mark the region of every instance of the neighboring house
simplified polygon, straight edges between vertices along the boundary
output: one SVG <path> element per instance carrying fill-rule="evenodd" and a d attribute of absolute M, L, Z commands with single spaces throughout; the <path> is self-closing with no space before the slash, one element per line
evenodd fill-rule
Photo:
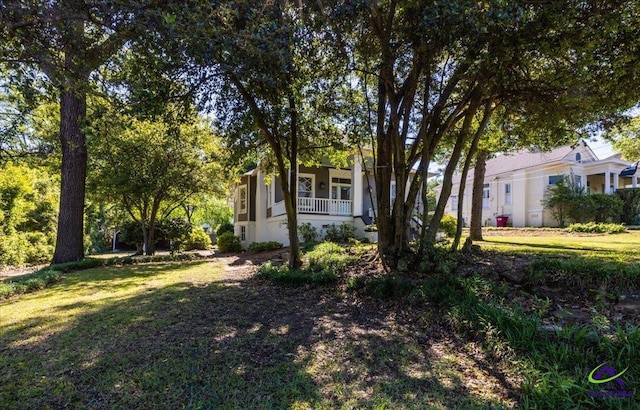
<path fill-rule="evenodd" d="M 350 166 L 338 169 L 327 162 L 317 167 L 298 166 L 297 202 L 298 224 L 311 223 L 322 237 L 329 226 L 334 225 L 338 226 L 344 223 L 356 226 L 356 236 L 363 238 L 370 237 L 366 230 L 368 225 L 374 223 L 376 196 L 373 175 L 366 177 L 360 158 L 356 157 L 349 161 Z M 259 167 L 244 174 L 234 188 L 233 197 L 235 235 L 240 237 L 244 248 L 253 242 L 278 241 L 288 247 L 289 241 L 286 225 L 287 221 L 280 178 L 267 173 Z M 395 183 L 392 182 L 391 191 L 392 199 L 395 192 Z"/>
<path fill-rule="evenodd" d="M 535 227 L 559 225 L 548 210 L 543 209 L 542 201 L 549 186 L 557 183 L 562 177 L 573 178 L 574 182 L 586 187 L 589 193 L 614 193 L 618 188 L 637 187 L 637 177 L 634 172 L 630 175 L 620 176 L 621 171 L 632 164 L 616 155 L 599 160 L 584 140 L 574 145 L 561 147 L 548 152 L 522 150 L 512 154 L 500 155 L 486 162 L 482 205 L 483 209 L 482 218 L 484 226 L 497 226 L 497 217 L 508 217 L 507 225 L 517 227 L 530 226 Z M 457 217 L 458 207 L 462 207 L 463 218 L 467 227 L 470 221 L 471 213 L 473 178 L 473 169 L 469 170 L 462 204 L 458 198 L 460 178 L 455 176 L 451 195 L 447 204 L 446 213 Z"/>

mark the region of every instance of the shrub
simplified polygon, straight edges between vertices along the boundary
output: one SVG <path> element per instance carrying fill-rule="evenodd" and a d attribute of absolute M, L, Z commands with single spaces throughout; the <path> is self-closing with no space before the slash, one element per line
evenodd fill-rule
<path fill-rule="evenodd" d="M 457 228 L 457 219 L 450 215 L 444 215 L 441 220 L 440 225 L 440 229 L 445 233 L 447 237 L 455 237 Z"/>
<path fill-rule="evenodd" d="M 272 250 L 279 249 L 283 247 L 283 244 L 279 242 L 275 241 L 269 241 L 265 242 L 257 242 L 251 243 L 249 246 L 249 251 L 260 252 Z"/>
<path fill-rule="evenodd" d="M 587 196 L 589 198 L 590 212 L 590 219 L 597 223 L 601 223 L 609 221 L 618 222 L 622 213 L 624 204 L 623 200 L 617 196 L 605 194 L 592 194 Z"/>
<path fill-rule="evenodd" d="M 325 242 L 317 245 L 314 249 L 306 254 L 309 262 L 309 269 L 316 271 L 322 271 L 332 272 L 335 274 L 341 274 L 346 266 L 351 262 L 355 261 L 356 257 L 346 252 L 344 248 L 337 244 L 328 242 Z"/>
<path fill-rule="evenodd" d="M 286 266 L 279 266 L 268 261 L 259 268 L 258 275 L 269 279 L 277 283 L 293 285 L 301 285 L 305 284 L 318 285 L 327 284 L 336 281 L 337 277 L 335 273 L 323 270 L 317 271 L 309 269 L 290 269 Z"/>
<path fill-rule="evenodd" d="M 220 236 L 225 233 L 228 232 L 234 233 L 234 225 L 231 223 L 227 222 L 219 225 L 216 230 L 216 236 Z"/>
<path fill-rule="evenodd" d="M 611 234 L 622 233 L 626 231 L 626 227 L 620 224 L 606 223 L 598 223 L 591 222 L 580 224 L 582 223 L 571 224 L 567 229 L 568 232 L 589 233 L 606 233 Z"/>
<path fill-rule="evenodd" d="M 631 188 L 629 189 L 620 189 L 616 191 L 616 194 L 623 202 L 621 213 L 621 221 L 628 225 L 637 225 L 640 214 L 640 188 Z"/>
<path fill-rule="evenodd" d="M 304 243 L 311 242 L 316 242 L 318 235 L 317 229 L 311 224 L 307 222 L 302 224 L 298 226 L 298 231 Z"/>
<path fill-rule="evenodd" d="M 334 223 L 327 228 L 325 236 L 325 240 L 330 242 L 347 243 L 350 239 L 355 238 L 356 229 L 355 226 L 345 223 L 343 223 L 337 227 Z"/>
<path fill-rule="evenodd" d="M 202 228 L 197 227 L 193 227 L 189 236 L 184 245 L 184 250 L 206 250 L 211 249 L 212 243 L 210 238 Z"/>
<path fill-rule="evenodd" d="M 241 242 L 239 237 L 233 235 L 233 233 L 228 231 L 217 237 L 217 246 L 219 251 L 223 253 L 238 252 L 242 250 Z"/>
<path fill-rule="evenodd" d="M 194 229 L 190 223 L 186 219 L 180 218 L 173 218 L 171 219 L 165 219 L 156 223 L 156 231 L 155 238 L 158 240 L 163 240 L 170 241 L 172 245 L 172 250 L 180 250 L 186 242 L 189 241 Z"/>

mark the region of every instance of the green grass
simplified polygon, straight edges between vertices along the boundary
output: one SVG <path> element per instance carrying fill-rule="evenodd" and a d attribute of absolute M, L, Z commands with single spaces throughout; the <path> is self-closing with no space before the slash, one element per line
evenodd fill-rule
<path fill-rule="evenodd" d="M 377 277 L 347 281 L 347 289 L 365 291 L 367 298 L 357 292 L 343 294 L 335 287 L 290 287 L 234 275 L 235 263 L 228 272 L 216 261 L 187 261 L 99 267 L 67 273 L 47 287 L 0 302 L 0 408 L 140 408 L 144 409 L 275 408 L 308 409 L 361 408 L 384 409 L 409 408 L 447 409 L 524 408 L 577 408 L 634 409 L 638 400 L 590 398 L 589 392 L 604 390 L 588 382 L 587 375 L 596 366 L 607 361 L 619 371 L 630 366 L 623 379 L 631 389 L 637 389 L 640 377 L 640 331 L 630 323 L 609 326 L 607 332 L 596 322 L 552 332 L 540 330 L 541 319 L 536 312 L 526 312 L 510 298 L 509 288 L 477 275 L 459 277 L 447 272 L 414 279 L 399 277 Z M 531 268 L 574 289 L 579 287 L 570 280 L 587 270 L 583 283 L 590 287 L 631 278 L 624 288 L 635 282 L 627 257 L 611 257 L 617 250 L 607 241 L 590 239 L 589 248 L 605 247 L 607 264 L 592 258 L 556 258 L 567 251 L 568 241 Z M 307 257 L 311 272 L 344 269 L 355 254 L 327 245 L 311 250 Z M 551 236 L 546 249 L 551 250 L 558 239 Z M 529 275 L 545 282 L 546 276 Z"/>
<path fill-rule="evenodd" d="M 548 230 L 544 231 L 530 230 L 523 230 L 521 235 L 517 233 L 511 234 L 499 235 L 499 230 L 492 230 L 490 234 L 484 234 L 484 241 L 474 242 L 484 249 L 500 250 L 504 252 L 543 255 L 573 255 L 583 257 L 630 262 L 635 261 L 640 262 L 640 231 L 629 231 L 624 233 L 613 235 L 606 234 L 596 235 L 570 234 L 560 230 Z"/>
<path fill-rule="evenodd" d="M 422 313 L 406 316 L 378 304 L 357 304 L 324 288 L 278 287 L 263 281 L 235 279 L 215 262 L 175 262 L 103 267 L 69 273 L 62 280 L 45 289 L 0 302 L 0 403 L 2 408 L 134 408 L 139 409 L 282 408 L 303 409 L 366 408 L 502 408 L 515 402 L 505 392 L 513 388 L 487 372 L 493 365 L 478 363 L 475 342 L 458 342 L 432 327 L 436 318 Z M 485 385 L 474 382 L 483 376 Z"/>

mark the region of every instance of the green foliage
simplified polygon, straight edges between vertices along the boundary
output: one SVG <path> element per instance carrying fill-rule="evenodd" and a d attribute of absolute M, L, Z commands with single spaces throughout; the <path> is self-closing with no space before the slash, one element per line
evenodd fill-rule
<path fill-rule="evenodd" d="M 584 212 L 589 214 L 589 219 L 594 221 L 597 223 L 601 223 L 610 221 L 617 222 L 619 221 L 623 211 L 624 203 L 620 197 L 615 195 L 601 194 L 591 194 L 581 198 L 586 203 L 578 203 L 576 207 L 584 209 Z"/>
<path fill-rule="evenodd" d="M 257 252 L 261 252 L 279 249 L 283 247 L 283 244 L 279 242 L 275 241 L 269 241 L 265 242 L 254 242 L 250 244 L 248 249 L 251 251 Z"/>
<path fill-rule="evenodd" d="M 347 223 L 343 223 L 337 227 L 335 224 L 332 224 L 326 228 L 325 240 L 331 242 L 348 243 L 350 239 L 355 239 L 356 230 L 355 226 Z"/>
<path fill-rule="evenodd" d="M 533 285 L 552 285 L 583 290 L 605 288 L 611 291 L 622 291 L 627 292 L 640 290 L 640 265 L 617 262 L 606 262 L 596 259 L 576 257 L 566 258 L 538 258 L 533 260 L 527 268 L 527 282 Z"/>
<path fill-rule="evenodd" d="M 225 233 L 228 232 L 234 233 L 234 226 L 233 224 L 228 222 L 224 222 L 219 225 L 216 229 L 216 236 L 220 236 Z"/>
<path fill-rule="evenodd" d="M 342 273 L 345 267 L 356 259 L 355 255 L 351 254 L 345 250 L 345 248 L 335 243 L 327 242 L 323 242 L 314 247 L 314 249 L 310 251 L 305 255 L 309 263 L 309 269 L 316 271 L 325 271 L 332 272 L 337 275 Z"/>
<path fill-rule="evenodd" d="M 613 147 L 616 151 L 621 153 L 623 158 L 632 161 L 636 161 L 640 159 L 640 141 L 637 136 L 640 135 L 640 116 L 636 116 L 627 123 L 619 125 L 608 131 L 606 137 L 612 140 Z"/>
<path fill-rule="evenodd" d="M 190 234 L 188 238 L 184 244 L 184 249 L 188 251 L 189 250 L 208 250 L 212 248 L 212 244 L 211 240 L 209 236 L 202 228 L 198 227 L 193 227 Z"/>
<path fill-rule="evenodd" d="M 337 278 L 336 274 L 333 272 L 324 270 L 298 269 L 291 269 L 283 265 L 278 265 L 268 261 L 259 268 L 258 275 L 280 284 L 293 285 L 323 285 L 335 282 Z"/>
<path fill-rule="evenodd" d="M 308 243 L 316 241 L 318 237 L 318 233 L 316 228 L 310 223 L 307 222 L 302 224 L 298 225 L 298 232 L 302 239 L 304 243 Z"/>
<path fill-rule="evenodd" d="M 626 189 L 620 189 L 616 191 L 616 194 L 623 202 L 621 214 L 621 221 L 627 225 L 640 225 L 640 188 L 633 188 L 629 189 Z"/>
<path fill-rule="evenodd" d="M 555 185 L 549 186 L 542 201 L 542 205 L 549 210 L 558 223 L 560 227 L 565 227 L 567 220 L 580 214 L 577 207 L 577 198 L 585 195 L 585 189 L 576 184 L 569 178 L 562 176 Z"/>
<path fill-rule="evenodd" d="M 614 234 L 626 232 L 626 226 L 619 224 L 606 223 L 602 223 L 588 222 L 590 223 L 579 224 L 581 223 L 571 224 L 567 229 L 568 232 L 591 233 L 603 233 Z"/>
<path fill-rule="evenodd" d="M 190 240 L 194 230 L 190 223 L 185 218 L 171 218 L 167 219 L 164 219 L 156 223 L 156 233 L 155 237 L 159 240 L 166 240 L 171 242 L 172 246 L 172 250 L 180 250 L 184 246 L 188 246 L 187 244 Z"/>
<path fill-rule="evenodd" d="M 141 227 L 139 223 L 132 220 L 128 220 L 120 226 L 120 240 L 125 243 L 132 245 L 139 244 L 143 242 L 143 232 Z"/>
<path fill-rule="evenodd" d="M 260 268 L 259 274 L 276 282 L 295 285 L 310 284 L 317 285 L 335 282 L 342 274 L 346 266 L 356 260 L 356 256 L 352 253 L 345 251 L 344 247 L 334 243 L 324 242 L 318 244 L 311 250 L 304 255 L 309 262 L 300 269 L 291 269 L 285 266 L 277 266 L 269 261 Z"/>
<path fill-rule="evenodd" d="M 10 163 L 0 165 L 0 266 L 17 266 L 28 264 L 44 263 L 51 259 L 55 237 L 57 194 L 53 187 L 56 185 L 43 169 Z"/>
<path fill-rule="evenodd" d="M 440 225 L 440 230 L 444 231 L 447 237 L 454 238 L 456 234 L 457 224 L 457 219 L 450 215 L 444 215 L 441 220 Z"/>
<path fill-rule="evenodd" d="M 217 237 L 217 247 L 219 251 L 223 253 L 238 252 L 242 250 L 241 242 L 240 237 L 234 236 L 233 232 L 224 232 L 223 234 Z"/>

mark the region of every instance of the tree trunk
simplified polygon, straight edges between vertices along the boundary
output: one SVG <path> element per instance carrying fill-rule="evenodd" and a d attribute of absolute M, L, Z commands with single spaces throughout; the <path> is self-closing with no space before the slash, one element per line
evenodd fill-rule
<path fill-rule="evenodd" d="M 483 240 L 482 233 L 482 219 L 483 201 L 484 179 L 486 168 L 486 162 L 488 154 L 487 150 L 479 150 L 476 158 L 476 162 L 474 170 L 474 176 L 472 196 L 471 216 L 470 227 L 470 234 L 469 238 L 473 241 L 479 241 Z"/>
<path fill-rule="evenodd" d="M 60 139 L 62 147 L 61 184 L 59 214 L 55 252 L 52 263 L 56 264 L 80 260 L 84 258 L 84 218 L 85 188 L 87 169 L 87 155 L 86 138 L 82 128 L 86 113 L 86 94 L 83 90 L 62 90 L 60 100 Z"/>

